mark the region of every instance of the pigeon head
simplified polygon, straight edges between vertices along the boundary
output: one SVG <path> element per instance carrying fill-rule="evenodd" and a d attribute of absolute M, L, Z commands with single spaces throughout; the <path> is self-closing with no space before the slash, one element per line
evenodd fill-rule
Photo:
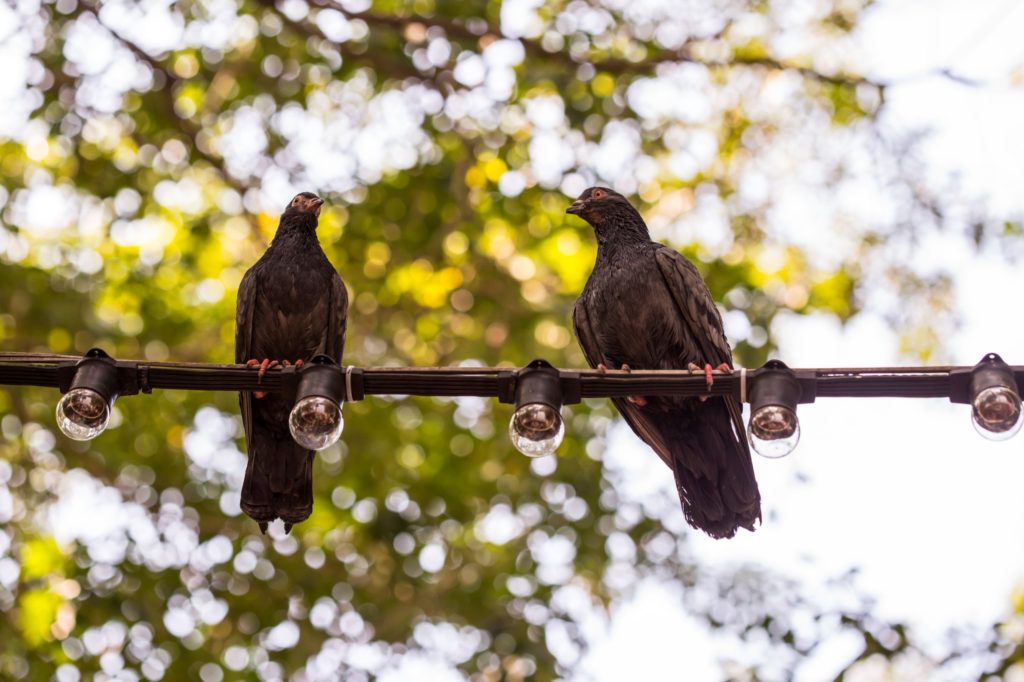
<path fill-rule="evenodd" d="M 625 197 L 611 189 L 604 187 L 592 187 L 587 189 L 566 209 L 566 213 L 580 216 L 594 228 L 598 235 L 599 240 L 612 239 L 630 235 L 647 238 L 647 230 L 640 215 Z"/>
<path fill-rule="evenodd" d="M 314 217 L 318 217 L 324 201 L 315 194 L 310 192 L 301 192 L 294 197 L 289 204 L 285 212 L 287 214 L 310 214 Z"/>
<path fill-rule="evenodd" d="M 594 226 L 605 221 L 610 216 L 621 213 L 637 214 L 635 210 L 623 196 L 611 189 L 604 187 L 592 187 L 587 189 L 566 209 L 566 213 L 580 216 L 589 223 Z"/>

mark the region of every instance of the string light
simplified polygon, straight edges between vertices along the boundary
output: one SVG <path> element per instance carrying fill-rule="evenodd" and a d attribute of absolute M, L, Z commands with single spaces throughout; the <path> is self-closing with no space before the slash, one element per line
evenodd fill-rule
<path fill-rule="evenodd" d="M 345 374 L 328 356 L 318 355 L 300 369 L 294 406 L 289 415 L 289 430 L 294 440 L 300 445 L 311 450 L 321 450 L 337 442 L 344 427 L 341 405 L 345 398 Z"/>
<path fill-rule="evenodd" d="M 971 388 L 972 422 L 979 434 L 991 440 L 999 441 L 1008 439 L 1019 431 L 1024 420 L 1024 412 L 1021 408 L 1021 400 L 1013 372 L 997 354 L 989 353 L 972 369 Z"/>
<path fill-rule="evenodd" d="M 801 389 L 794 373 L 783 363 L 774 359 L 765 365 L 750 387 L 751 414 L 748 426 L 748 440 L 753 449 L 759 454 L 768 458 L 779 458 L 790 454 L 799 442 L 801 428 L 795 411 L 801 395 Z"/>
<path fill-rule="evenodd" d="M 90 440 L 103 432 L 108 424 L 113 404 L 118 395 L 118 381 L 116 363 L 101 349 L 93 348 L 76 364 L 70 387 L 59 401 L 56 408 L 56 419 L 59 429 L 69 438 L 80 441 Z"/>
<path fill-rule="evenodd" d="M 298 372 L 294 367 L 274 368 L 261 377 L 243 365 L 227 365 L 114 360 L 97 348 L 82 356 L 0 352 L 0 384 L 57 387 L 64 393 L 57 416 L 61 429 L 71 437 L 90 438 L 103 431 L 115 398 L 162 389 L 284 392 L 297 398 L 296 402 L 315 396 L 324 400 L 307 403 L 312 412 L 295 414 L 298 437 L 310 436 L 306 446 L 313 450 L 341 430 L 341 400 L 361 400 L 367 395 L 463 396 L 495 397 L 517 406 L 510 434 L 526 451 L 543 442 L 543 452 L 553 451 L 564 434 L 559 408 L 584 398 L 626 397 L 635 395 L 693 397 L 722 394 L 749 398 L 752 404 L 750 437 L 756 451 L 780 457 L 778 450 L 790 451 L 800 436 L 795 404 L 820 398 L 849 397 L 943 398 L 970 406 L 975 425 L 987 438 L 1006 439 L 1021 429 L 1024 417 L 1018 388 L 1024 380 L 1024 367 L 1006 365 L 997 354 L 989 354 L 976 366 L 791 369 L 774 360 L 761 368 L 732 373 L 718 373 L 710 390 L 702 377 L 683 370 L 559 370 L 540 360 L 521 370 L 480 367 L 348 367 L 344 372 L 329 362 L 311 362 Z M 549 387 L 541 399 L 531 399 L 526 387 L 533 382 Z M 305 375 L 310 383 L 322 371 L 323 388 L 315 390 L 298 386 Z M 796 401 L 791 396 L 794 381 L 798 389 Z M 326 437 L 313 426 L 326 428 Z"/>
<path fill-rule="evenodd" d="M 536 457 L 553 454 L 562 442 L 565 431 L 560 412 L 563 398 L 559 372 L 547 362 L 539 359 L 532 362 L 518 374 L 515 391 L 515 410 L 509 424 L 509 436 L 514 447 L 523 454 L 530 457 Z"/>

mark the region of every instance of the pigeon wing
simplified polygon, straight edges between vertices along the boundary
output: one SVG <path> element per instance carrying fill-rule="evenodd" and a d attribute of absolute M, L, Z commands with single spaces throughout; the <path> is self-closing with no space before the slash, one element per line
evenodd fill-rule
<path fill-rule="evenodd" d="M 638 436 L 647 443 L 666 464 L 671 467 L 671 456 L 665 444 L 663 436 L 654 423 L 634 404 L 623 398 L 612 398 L 613 404 Z M 576 302 L 573 312 L 573 322 L 574 330 L 584 355 L 591 367 L 606 363 L 598 341 L 598 337 L 592 324 L 592 319 L 587 310 L 583 296 Z"/>

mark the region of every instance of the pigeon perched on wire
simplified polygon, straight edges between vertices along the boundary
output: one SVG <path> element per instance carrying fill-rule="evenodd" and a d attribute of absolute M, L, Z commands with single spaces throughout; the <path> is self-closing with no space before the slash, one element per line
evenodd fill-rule
<path fill-rule="evenodd" d="M 261 378 L 270 367 L 306 363 L 321 353 L 341 364 L 345 338 L 348 304 L 346 287 L 319 245 L 316 230 L 323 200 L 308 191 L 294 196 L 282 216 L 274 239 L 264 255 L 244 275 L 237 296 L 235 361 L 257 369 Z M 280 393 L 240 392 L 240 401 L 247 446 L 248 461 L 241 493 L 241 508 L 266 532 L 268 522 L 280 517 L 286 529 L 310 516 L 313 502 L 312 479 L 313 453 L 294 442 L 287 423 L 292 404 Z"/>
<path fill-rule="evenodd" d="M 721 318 L 707 287 L 694 265 L 679 253 L 653 241 L 640 214 L 623 196 L 608 188 L 596 187 L 585 190 L 566 212 L 582 217 L 593 227 L 598 244 L 596 264 L 574 308 L 572 324 L 588 364 L 599 369 L 687 369 L 705 373 L 709 388 L 713 382 L 712 369 L 730 370 L 732 364 L 731 349 L 724 334 Z M 752 531 L 760 518 L 760 498 L 738 400 L 728 395 L 695 398 L 635 396 L 613 401 L 634 432 L 651 447 L 673 471 L 684 515 L 690 525 L 716 538 L 731 538 L 740 526 Z"/>

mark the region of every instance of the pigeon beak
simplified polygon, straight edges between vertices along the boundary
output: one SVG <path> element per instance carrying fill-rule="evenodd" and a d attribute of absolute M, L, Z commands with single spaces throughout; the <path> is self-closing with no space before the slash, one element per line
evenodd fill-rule
<path fill-rule="evenodd" d="M 566 214 L 581 215 L 585 207 L 585 202 L 578 199 L 571 204 L 566 210 Z"/>
<path fill-rule="evenodd" d="M 318 209 L 324 204 L 324 200 L 322 198 L 316 197 L 318 198 L 311 200 L 311 204 L 314 209 Z"/>

